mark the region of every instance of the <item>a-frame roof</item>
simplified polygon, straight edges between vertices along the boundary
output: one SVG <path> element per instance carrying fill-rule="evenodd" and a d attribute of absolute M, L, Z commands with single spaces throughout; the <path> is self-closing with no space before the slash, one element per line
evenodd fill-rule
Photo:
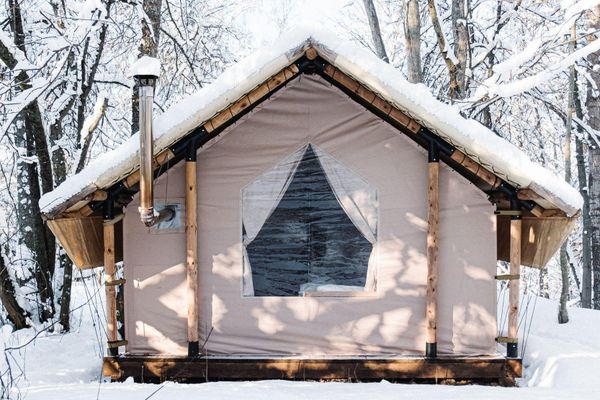
<path fill-rule="evenodd" d="M 309 30 L 296 30 L 279 39 L 276 43 L 256 52 L 227 70 L 211 84 L 173 106 L 154 120 L 154 150 L 159 162 L 173 158 L 172 147 L 201 128 L 206 135 L 218 131 L 220 126 L 235 121 L 236 115 L 298 75 L 300 71 L 299 61 L 318 58 L 326 65 L 323 74 L 343 85 L 352 96 L 376 108 L 414 134 L 419 135 L 423 130 L 440 138 L 456 150 L 451 159 L 493 186 L 495 181 L 503 181 L 520 190 L 545 208 L 558 209 L 570 217 L 581 209 L 583 201 L 578 191 L 550 171 L 531 161 L 525 153 L 478 122 L 463 118 L 457 109 L 435 99 L 426 86 L 407 83 L 400 71 L 379 59 L 369 51 L 343 40 L 328 32 Z M 126 186 L 137 182 L 139 139 L 137 133 L 116 149 L 99 157 L 78 174 L 69 178 L 53 191 L 44 195 L 39 203 L 44 217 L 54 218 L 63 213 L 75 210 L 92 201 L 105 199 L 100 193 L 122 182 Z"/>

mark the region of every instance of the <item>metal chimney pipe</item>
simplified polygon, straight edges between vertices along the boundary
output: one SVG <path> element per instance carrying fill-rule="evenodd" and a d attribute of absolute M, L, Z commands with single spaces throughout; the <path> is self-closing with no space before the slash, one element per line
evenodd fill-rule
<path fill-rule="evenodd" d="M 160 62 L 155 58 L 143 56 L 133 65 L 133 75 L 139 87 L 139 122 L 140 154 L 140 205 L 139 209 L 141 221 L 148 227 L 152 226 L 162 221 L 174 219 L 175 215 L 174 209 L 167 207 L 158 212 L 154 209 L 153 182 L 153 163 L 154 159 L 153 148 L 153 131 L 152 118 L 154 90 L 156 81 L 160 73 Z"/>
<path fill-rule="evenodd" d="M 152 119 L 152 112 L 154 91 L 155 77 L 151 76 L 137 76 L 139 85 L 139 125 L 140 129 L 139 133 L 140 143 L 140 205 L 139 209 L 141 221 L 148 227 L 154 225 L 158 217 L 158 213 L 154 209 L 153 182 L 153 142 Z"/>

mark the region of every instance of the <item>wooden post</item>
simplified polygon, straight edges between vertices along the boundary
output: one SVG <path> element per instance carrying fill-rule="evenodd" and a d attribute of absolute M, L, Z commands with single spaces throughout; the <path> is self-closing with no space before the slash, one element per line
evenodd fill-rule
<path fill-rule="evenodd" d="M 189 154 L 185 164 L 186 194 L 185 198 L 186 220 L 186 262 L 187 284 L 188 322 L 187 323 L 188 349 L 188 357 L 196 357 L 199 353 L 198 324 L 198 285 L 197 242 L 197 201 L 196 178 L 196 152 L 195 145 L 191 145 Z"/>
<path fill-rule="evenodd" d="M 509 281 L 509 299 L 508 322 L 508 331 L 507 358 L 518 358 L 518 328 L 519 306 L 520 284 L 520 279 L 513 279 Z M 522 222 L 521 215 L 511 216 L 510 231 L 510 274 L 514 276 L 520 276 L 521 258 L 521 240 Z"/>
<path fill-rule="evenodd" d="M 105 219 L 103 225 L 104 247 L 104 263 L 105 285 L 107 324 L 107 329 L 108 349 L 109 355 L 114 356 L 118 355 L 118 348 L 116 344 L 118 340 L 118 336 L 117 317 L 116 312 L 117 308 L 116 299 L 116 287 L 112 284 L 115 280 L 115 234 L 114 230 L 115 226 L 114 222 L 110 219 Z"/>
<path fill-rule="evenodd" d="M 429 146 L 428 181 L 429 181 L 428 190 L 428 220 L 427 243 L 427 287 L 426 298 L 427 304 L 426 308 L 427 324 L 426 353 L 426 357 L 431 358 L 437 357 L 437 293 L 438 271 L 438 248 L 439 226 L 439 150 L 435 141 L 430 141 Z"/>

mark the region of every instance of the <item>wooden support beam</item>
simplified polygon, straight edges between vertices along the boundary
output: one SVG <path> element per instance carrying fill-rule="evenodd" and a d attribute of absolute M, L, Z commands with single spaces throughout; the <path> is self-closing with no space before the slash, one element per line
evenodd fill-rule
<path fill-rule="evenodd" d="M 198 326 L 198 285 L 197 242 L 197 215 L 196 164 L 194 151 L 193 157 L 189 157 L 185 164 L 186 196 L 185 194 L 186 224 L 186 264 L 188 313 L 187 320 L 188 352 L 188 357 L 194 357 L 198 355 L 199 351 Z"/>
<path fill-rule="evenodd" d="M 104 247 L 104 268 L 105 280 L 110 282 L 116 280 L 115 275 L 115 224 L 107 219 L 103 225 Z M 107 327 L 107 338 L 109 343 L 118 341 L 118 331 L 116 309 L 117 311 L 116 292 L 116 287 L 113 285 L 105 285 L 106 303 Z M 118 347 L 114 347 L 108 346 L 109 355 L 118 355 Z"/>
<path fill-rule="evenodd" d="M 491 189 L 496 189 L 500 185 L 502 181 L 494 174 L 486 169 L 478 163 L 462 152 L 457 149 L 452 154 L 450 158 L 478 177 L 485 182 L 490 185 Z"/>
<path fill-rule="evenodd" d="M 507 358 L 518 358 L 518 328 L 519 306 L 520 284 L 520 280 L 509 280 L 509 299 L 508 322 L 508 338 L 514 341 L 507 343 Z M 519 216 L 513 216 L 510 225 L 510 275 L 520 275 L 521 261 L 521 245 L 522 221 Z"/>
<path fill-rule="evenodd" d="M 105 357 L 103 365 L 103 375 L 119 381 L 132 377 L 138 382 L 158 382 L 166 380 L 184 381 L 196 381 L 235 380 L 239 381 L 276 379 L 330 381 L 328 380 L 360 382 L 388 380 L 393 382 L 454 383 L 461 382 L 514 384 L 514 378 L 522 376 L 522 360 L 502 357 L 439 357 L 435 359 L 429 359 L 418 357 L 360 358 L 300 358 L 286 357 L 280 358 L 222 357 L 200 357 L 193 359 L 183 357 L 126 355 L 118 357 Z"/>
<path fill-rule="evenodd" d="M 427 243 L 427 285 L 426 298 L 427 304 L 426 308 L 427 324 L 426 357 L 433 358 L 437 357 L 437 293 L 438 271 L 438 248 L 439 226 L 439 160 L 430 160 L 428 167 L 429 184 L 428 187 L 428 220 Z"/>

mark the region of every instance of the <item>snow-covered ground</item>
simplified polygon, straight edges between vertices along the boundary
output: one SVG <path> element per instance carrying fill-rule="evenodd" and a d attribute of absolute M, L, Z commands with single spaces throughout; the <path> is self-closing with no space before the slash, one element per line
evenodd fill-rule
<path fill-rule="evenodd" d="M 169 382 L 165 384 L 107 383 L 100 380 L 102 345 L 104 339 L 99 336 L 104 328 L 96 315 L 103 315 L 101 299 L 95 295 L 89 302 L 87 294 L 99 291 L 97 283 L 89 278 L 84 286 L 81 282 L 75 283 L 73 303 L 74 328 L 72 334 L 41 333 L 34 340 L 35 331 L 29 330 L 12 333 L 7 326 L 2 329 L 4 357 L 0 360 L 0 372 L 6 374 L 8 361 L 16 384 L 7 392 L 3 393 L 5 397 L 36 400 L 125 399 L 239 399 L 247 400 L 262 399 L 296 399 L 325 400 L 338 398 L 346 400 L 359 399 L 465 399 L 561 399 L 600 399 L 600 384 L 596 379 L 600 378 L 600 311 L 569 309 L 571 322 L 563 326 L 556 323 L 557 303 L 543 299 L 530 302 L 529 313 L 535 309 L 526 347 L 524 377 L 519 383 L 520 388 L 509 388 L 471 385 L 467 386 L 446 386 L 391 384 L 387 382 L 373 383 L 328 383 L 272 381 L 248 382 L 221 382 L 198 384 L 178 384 Z M 6 382 L 7 374 L 1 378 Z"/>

